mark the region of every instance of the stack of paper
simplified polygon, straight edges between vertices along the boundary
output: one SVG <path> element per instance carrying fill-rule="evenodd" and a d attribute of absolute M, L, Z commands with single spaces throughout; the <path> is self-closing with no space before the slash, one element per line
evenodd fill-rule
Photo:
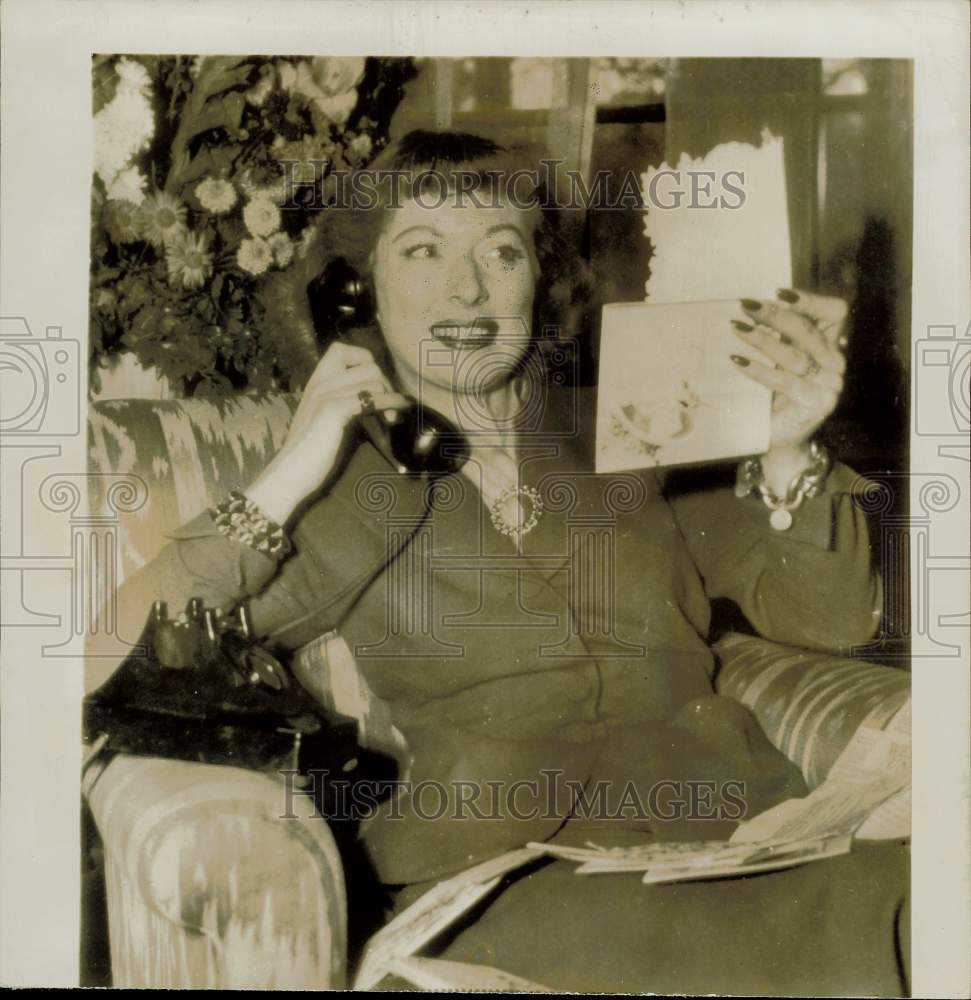
<path fill-rule="evenodd" d="M 643 872 L 642 881 L 647 884 L 697 880 L 748 874 L 778 869 L 848 853 L 851 845 L 851 837 L 847 835 L 795 839 L 781 839 L 752 843 L 734 843 L 730 841 L 711 841 L 649 844 L 623 848 L 607 848 L 591 844 L 584 848 L 535 844 L 529 846 L 544 849 L 545 853 L 558 858 L 579 863 L 577 875 Z"/>
<path fill-rule="evenodd" d="M 354 990 L 373 989 L 387 974 L 416 973 L 417 966 L 402 962 L 428 943 L 497 886 L 503 876 L 540 856 L 542 851 L 527 847 L 508 852 L 439 883 L 391 921 L 370 940 L 354 982 Z"/>
<path fill-rule="evenodd" d="M 455 992 L 460 991 L 483 992 L 552 993 L 556 991 L 537 983 L 488 966 L 434 959 L 410 957 L 396 959 L 390 966 L 388 971 L 421 989 L 442 992 Z"/>
<path fill-rule="evenodd" d="M 910 770 L 911 760 L 911 703 L 909 699 L 885 727 L 883 737 L 873 742 L 869 726 L 861 726 L 857 735 L 871 743 L 871 752 L 868 756 L 868 766 L 880 766 L 882 755 L 894 762 L 890 765 L 906 778 L 906 783 L 871 813 L 855 833 L 856 839 L 902 839 L 910 837 L 912 805 Z M 842 759 L 855 750 L 857 743 L 855 738 L 845 751 Z"/>
<path fill-rule="evenodd" d="M 805 798 L 788 800 L 741 824 L 732 837 L 732 842 L 751 844 L 768 839 L 806 837 L 856 832 L 866 825 L 883 803 L 907 789 L 910 784 L 911 741 L 909 731 L 909 702 L 885 730 L 861 725 L 832 768 L 825 781 Z M 908 825 L 897 809 L 892 816 L 897 836 L 908 836 Z M 890 837 L 887 827 L 892 822 L 889 816 L 876 833 L 872 824 L 868 836 Z"/>

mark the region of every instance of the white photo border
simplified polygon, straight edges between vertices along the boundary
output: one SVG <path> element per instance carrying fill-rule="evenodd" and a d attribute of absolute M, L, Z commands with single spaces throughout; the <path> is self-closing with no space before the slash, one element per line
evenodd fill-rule
<path fill-rule="evenodd" d="M 927 510 L 935 531 L 924 573 L 912 573 L 913 607 L 926 623 L 913 648 L 914 774 L 913 845 L 913 996 L 967 996 L 971 979 L 969 794 L 968 549 L 968 456 L 954 427 L 919 427 L 921 401 L 937 390 L 941 372 L 920 363 L 923 341 L 942 351 L 970 336 L 969 260 L 968 7 L 962 0 L 856 0 L 778 3 L 764 0 L 696 0 L 692 2 L 392 2 L 233 1 L 137 3 L 106 0 L 7 0 L 2 9 L 2 280 L 2 316 L 26 321 L 28 334 L 60 352 L 69 378 L 50 393 L 44 434 L 2 441 L 4 463 L 59 453 L 67 474 L 83 474 L 91 161 L 91 56 L 96 53 L 250 53 L 399 55 L 896 57 L 914 60 L 915 110 L 911 510 Z M 37 626 L 19 588 L 20 572 L 4 572 L 3 601 L 23 608 L 24 622 L 3 634 L 0 686 L 2 770 L 0 821 L 0 981 L 7 986 L 70 986 L 78 983 L 81 640 L 76 636 L 56 659 L 39 655 L 54 629 Z M 8 490 L 3 501 L 5 569 L 27 566 L 17 490 Z M 40 564 L 53 606 L 69 608 L 72 581 L 55 560 Z M 955 503 L 927 495 L 927 483 L 943 474 L 960 485 Z M 936 657 L 933 635 L 943 616 L 960 656 Z"/>

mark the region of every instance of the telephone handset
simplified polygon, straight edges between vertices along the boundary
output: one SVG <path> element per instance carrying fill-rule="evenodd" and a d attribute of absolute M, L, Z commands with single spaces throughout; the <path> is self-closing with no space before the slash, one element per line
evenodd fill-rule
<path fill-rule="evenodd" d="M 358 424 L 378 451 L 402 474 L 438 476 L 457 472 L 469 459 L 469 442 L 461 430 L 440 413 L 415 401 L 414 405 L 398 413 L 398 419 L 390 424 L 378 413 L 363 413 Z M 336 258 L 308 285 L 307 292 L 319 344 L 324 347 L 336 336 L 345 341 L 371 349 L 379 366 L 393 383 L 394 375 L 390 360 L 375 324 L 373 296 L 368 285 L 344 258 Z"/>

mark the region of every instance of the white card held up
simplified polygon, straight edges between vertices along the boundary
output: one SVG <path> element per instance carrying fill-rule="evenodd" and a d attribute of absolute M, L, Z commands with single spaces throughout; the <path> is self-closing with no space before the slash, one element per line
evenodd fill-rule
<path fill-rule="evenodd" d="M 645 233 L 654 246 L 645 298 L 652 302 L 700 301 L 737 296 L 773 299 L 778 288 L 792 286 L 792 267 L 783 140 L 765 130 L 759 147 L 737 141 L 718 145 L 704 157 L 695 159 L 683 154 L 673 170 L 666 164 L 649 170 L 642 176 L 645 204 L 650 206 L 645 216 Z M 669 189 L 680 178 L 693 177 L 705 183 L 690 197 L 672 198 Z"/>
<path fill-rule="evenodd" d="M 744 318 L 736 299 L 731 300 L 663 304 L 641 303 L 606 305 L 603 310 L 600 356 L 596 443 L 596 471 L 603 473 L 733 459 L 768 451 L 770 436 L 771 392 L 742 373 L 730 358 L 732 354 L 750 358 L 754 355 L 732 331 L 731 320 Z"/>

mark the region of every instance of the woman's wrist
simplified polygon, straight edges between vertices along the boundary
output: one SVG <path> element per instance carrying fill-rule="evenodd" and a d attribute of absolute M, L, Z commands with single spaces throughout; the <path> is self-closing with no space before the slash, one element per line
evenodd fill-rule
<path fill-rule="evenodd" d="M 812 466 L 814 459 L 811 441 L 807 441 L 799 444 L 774 447 L 760 457 L 763 484 L 776 496 L 784 497 L 795 479 Z"/>
<path fill-rule="evenodd" d="M 809 444 L 805 452 L 800 449 L 791 451 L 774 450 L 774 453 L 747 459 L 739 465 L 736 478 L 735 494 L 740 498 L 752 495 L 759 496 L 770 512 L 769 523 L 776 531 L 786 531 L 793 524 L 793 513 L 801 507 L 804 501 L 817 496 L 824 490 L 831 466 L 830 458 L 825 448 L 814 442 Z M 767 457 L 773 478 L 769 478 L 763 465 Z"/>
<path fill-rule="evenodd" d="M 295 479 L 291 472 L 284 467 L 271 462 L 256 480 L 244 491 L 246 496 L 278 524 L 285 525 L 299 506 L 314 489 Z"/>

